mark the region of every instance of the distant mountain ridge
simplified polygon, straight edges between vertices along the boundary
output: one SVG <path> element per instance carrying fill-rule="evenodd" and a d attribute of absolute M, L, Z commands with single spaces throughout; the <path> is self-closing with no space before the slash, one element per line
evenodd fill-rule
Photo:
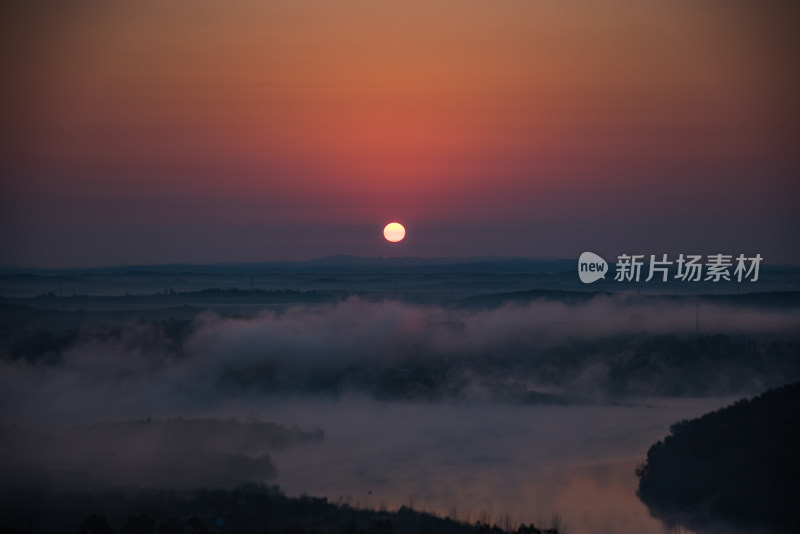
<path fill-rule="evenodd" d="M 341 270 L 363 272 L 386 272 L 411 271 L 422 268 L 427 272 L 435 271 L 450 272 L 501 272 L 554 273 L 574 270 L 575 259 L 531 258 L 488 256 L 462 258 L 450 257 L 427 258 L 415 257 L 367 257 L 347 255 L 335 255 L 302 261 L 226 262 L 207 264 L 178 263 L 151 265 L 124 265 L 104 267 L 70 268 L 28 268 L 5 265 L 0 267 L 0 275 L 95 273 L 105 273 L 112 274 L 138 272 L 145 273 L 191 274 L 198 273 L 225 273 L 254 274 L 284 272 L 311 272 L 315 271 L 336 272 Z"/>
<path fill-rule="evenodd" d="M 346 271 L 356 273 L 412 272 L 422 268 L 426 273 L 441 272 L 466 273 L 492 272 L 497 273 L 552 273 L 575 272 L 578 258 L 481 256 L 469 257 L 398 257 L 333 255 L 301 261 L 281 260 L 254 262 L 181 263 L 52 268 L 23 267 L 12 265 L 0 265 L 0 276 L 74 274 L 168 273 L 173 275 L 188 274 L 261 274 L 291 272 L 320 272 L 333 273 Z M 784 272 L 800 274 L 800 265 L 768 265 L 761 266 L 762 272 Z M 612 260 L 608 262 L 610 266 L 615 265 Z"/>

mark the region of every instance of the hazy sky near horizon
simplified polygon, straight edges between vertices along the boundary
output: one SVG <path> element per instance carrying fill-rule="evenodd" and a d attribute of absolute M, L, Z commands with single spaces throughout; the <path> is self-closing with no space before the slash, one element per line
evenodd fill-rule
<path fill-rule="evenodd" d="M 5 3 L 0 9 L 2 53 L 0 225 L 0 263 L 48 267 L 146 263 L 305 259 L 334 254 L 382 256 L 575 256 L 588 249 L 613 257 L 619 253 L 761 253 L 766 262 L 800 262 L 798 200 L 800 196 L 800 56 L 796 31 L 798 9 L 789 4 L 740 1 L 720 3 L 620 1 L 524 2 L 409 1 L 405 2 L 263 2 L 238 0 L 229 2 Z M 393 219 L 406 224 L 407 240 L 393 246 L 381 238 L 382 226 Z"/>

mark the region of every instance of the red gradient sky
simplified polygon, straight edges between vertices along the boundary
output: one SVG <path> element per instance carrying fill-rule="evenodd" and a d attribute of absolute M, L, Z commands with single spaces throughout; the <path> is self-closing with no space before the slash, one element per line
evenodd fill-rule
<path fill-rule="evenodd" d="M 798 201 L 800 190 L 797 10 L 777 4 L 619 1 L 607 2 L 264 2 L 242 0 L 115 3 L 4 4 L 2 16 L 2 263 L 46 267 L 181 262 L 300 260 L 332 254 L 383 256 L 476 256 L 573 257 L 585 249 L 603 253 L 760 252 L 768 262 L 800 262 Z M 391 246 L 380 237 L 384 223 L 401 220 L 409 230 L 405 242 Z"/>

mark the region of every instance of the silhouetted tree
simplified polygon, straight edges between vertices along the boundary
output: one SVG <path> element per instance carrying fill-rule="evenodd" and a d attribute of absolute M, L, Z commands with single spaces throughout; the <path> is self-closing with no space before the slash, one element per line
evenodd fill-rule
<path fill-rule="evenodd" d="M 83 519 L 79 532 L 82 534 L 110 534 L 113 532 L 106 518 L 95 514 L 93 514 Z"/>
<path fill-rule="evenodd" d="M 206 534 L 208 531 L 206 523 L 196 516 L 192 516 L 187 523 L 187 532 L 190 534 Z"/>
<path fill-rule="evenodd" d="M 143 514 L 141 515 L 137 515 L 129 516 L 125 522 L 122 529 L 122 534 L 155 534 L 156 530 L 156 523 L 154 519 L 149 516 Z"/>
<path fill-rule="evenodd" d="M 160 523 L 158 530 L 158 534 L 185 534 L 185 530 L 182 522 L 178 519 L 174 517 L 171 517 Z"/>

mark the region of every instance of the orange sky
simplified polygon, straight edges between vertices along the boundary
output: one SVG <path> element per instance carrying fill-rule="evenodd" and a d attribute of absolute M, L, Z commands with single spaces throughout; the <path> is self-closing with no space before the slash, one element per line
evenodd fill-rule
<path fill-rule="evenodd" d="M 185 261 L 246 261 L 308 258 L 328 254 L 569 256 L 584 249 L 634 247 L 644 252 L 703 251 L 758 252 L 798 262 L 797 239 L 786 227 L 797 227 L 798 58 L 792 12 L 745 2 L 727 2 L 724 9 L 694 2 L 303 2 L 236 2 L 87 3 L 3 8 L 3 137 L 5 147 L 2 207 L 6 231 L 0 264 L 61 265 Z M 401 219 L 410 231 L 403 248 L 388 248 L 375 237 L 389 219 Z"/>

